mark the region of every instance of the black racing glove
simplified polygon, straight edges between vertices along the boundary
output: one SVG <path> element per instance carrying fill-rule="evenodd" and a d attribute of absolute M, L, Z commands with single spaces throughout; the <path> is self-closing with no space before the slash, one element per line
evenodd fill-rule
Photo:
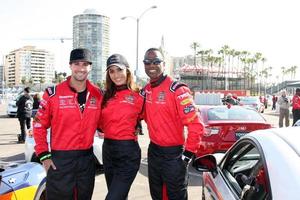
<path fill-rule="evenodd" d="M 182 160 L 186 162 L 187 165 L 191 162 L 194 156 L 194 153 L 187 150 L 185 150 L 182 154 Z"/>

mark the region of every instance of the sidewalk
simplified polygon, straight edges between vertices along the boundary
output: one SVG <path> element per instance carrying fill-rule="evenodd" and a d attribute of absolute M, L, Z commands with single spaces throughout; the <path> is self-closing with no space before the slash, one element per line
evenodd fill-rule
<path fill-rule="evenodd" d="M 278 116 L 279 118 L 279 110 L 275 109 L 277 110 L 269 110 L 270 107 L 267 107 L 269 108 L 265 110 L 264 114 L 275 116 Z M 292 108 L 290 108 L 290 119 L 293 119 L 292 110 Z"/>

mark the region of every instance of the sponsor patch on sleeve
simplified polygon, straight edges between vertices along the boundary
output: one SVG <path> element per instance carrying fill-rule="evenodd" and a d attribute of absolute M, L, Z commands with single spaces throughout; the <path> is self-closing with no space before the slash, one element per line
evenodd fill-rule
<path fill-rule="evenodd" d="M 50 86 L 52 87 L 48 87 L 46 90 L 47 94 L 48 92 L 49 97 L 51 97 L 55 95 L 56 93 L 56 87 L 54 86 Z"/>
<path fill-rule="evenodd" d="M 41 128 L 42 127 L 41 123 L 37 122 L 39 121 L 34 121 L 37 123 L 33 123 L 33 127 L 36 128 Z"/>
<path fill-rule="evenodd" d="M 170 89 L 171 90 L 169 91 L 174 92 L 179 88 L 183 86 L 188 86 L 186 84 L 176 81 L 175 81 L 171 84 Z"/>
<path fill-rule="evenodd" d="M 184 99 L 180 102 L 180 105 L 186 105 L 192 103 L 192 100 L 188 98 Z"/>
<path fill-rule="evenodd" d="M 195 111 L 195 106 L 192 104 L 185 106 L 183 110 L 184 113 L 187 114 L 191 112 Z"/>
<path fill-rule="evenodd" d="M 180 100 L 186 98 L 190 96 L 189 92 L 185 92 L 185 93 L 178 95 L 177 98 L 178 99 Z"/>
<path fill-rule="evenodd" d="M 143 97 L 145 98 L 146 97 L 146 93 L 144 88 L 140 90 L 139 94 Z"/>

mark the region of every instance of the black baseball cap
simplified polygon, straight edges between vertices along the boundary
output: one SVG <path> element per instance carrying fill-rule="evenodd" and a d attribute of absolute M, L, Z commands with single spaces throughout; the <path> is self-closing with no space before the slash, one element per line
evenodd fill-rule
<path fill-rule="evenodd" d="M 120 68 L 121 69 L 125 69 L 129 67 L 129 65 L 126 59 L 123 55 L 119 54 L 115 54 L 111 55 L 107 60 L 107 64 L 106 62 L 107 68 L 106 70 L 110 69 L 108 68 L 114 65 Z"/>
<path fill-rule="evenodd" d="M 71 62 L 80 61 L 85 61 L 91 64 L 92 64 L 91 53 L 91 51 L 87 49 L 83 48 L 76 48 L 78 49 L 73 49 L 70 54 L 70 59 L 69 64 L 73 63 Z"/>

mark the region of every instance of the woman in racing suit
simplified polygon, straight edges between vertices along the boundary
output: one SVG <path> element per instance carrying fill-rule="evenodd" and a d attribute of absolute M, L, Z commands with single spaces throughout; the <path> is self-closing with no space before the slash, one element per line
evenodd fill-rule
<path fill-rule="evenodd" d="M 142 111 L 144 101 L 138 90 L 134 85 L 132 73 L 130 72 L 128 63 L 122 55 L 118 54 L 113 54 L 107 59 L 106 88 L 102 104 L 101 123 L 101 128 L 104 133 L 103 154 L 103 158 L 104 170 L 108 191 L 106 196 L 106 200 L 110 200 L 115 199 L 122 200 L 127 198 L 131 185 L 134 180 L 139 169 L 141 157 L 141 151 L 137 139 L 136 127 L 139 121 L 139 116 Z"/>

